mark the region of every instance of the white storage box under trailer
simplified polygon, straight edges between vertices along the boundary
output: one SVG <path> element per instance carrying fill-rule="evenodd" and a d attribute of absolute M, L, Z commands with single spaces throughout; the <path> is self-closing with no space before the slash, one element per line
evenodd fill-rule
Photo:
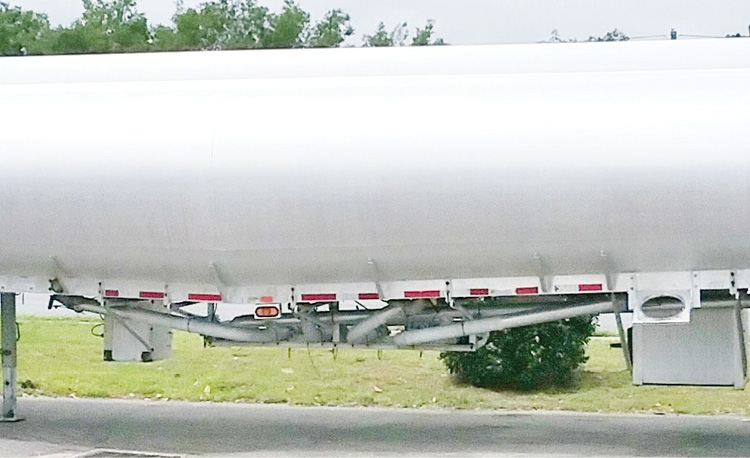
<path fill-rule="evenodd" d="M 53 291 L 58 303 L 157 326 L 195 331 L 222 342 L 408 347 L 477 348 L 488 331 L 580 314 L 631 310 L 637 323 L 687 323 L 709 292 L 740 302 L 750 285 L 750 122 L 750 40 L 730 39 L 658 42 L 207 52 L 0 58 L 0 152 L 3 172 L 0 187 L 0 288 L 7 293 Z M 227 324 L 189 315 L 182 306 L 196 302 L 248 304 L 249 314 Z M 483 306 L 487 297 L 501 298 L 499 306 Z M 346 309 L 351 301 L 377 305 Z M 149 348 L 148 338 L 130 339 Z"/>

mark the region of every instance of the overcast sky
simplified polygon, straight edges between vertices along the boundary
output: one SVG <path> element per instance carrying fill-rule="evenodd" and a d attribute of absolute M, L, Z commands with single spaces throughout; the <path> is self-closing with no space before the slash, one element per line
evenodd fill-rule
<path fill-rule="evenodd" d="M 723 36 L 729 33 L 747 35 L 750 22 L 750 0 L 298 0 L 300 5 L 317 19 L 330 9 L 340 8 L 349 13 L 356 31 L 352 44 L 361 44 L 361 34 L 371 34 L 379 22 L 383 20 L 390 29 L 402 20 L 408 22 L 411 29 L 424 24 L 427 19 L 435 19 L 437 35 L 452 44 L 471 44 L 535 42 L 547 39 L 552 29 L 558 29 L 561 37 L 585 39 L 590 35 L 601 35 L 617 27 L 632 37 L 667 34 L 672 27 L 682 34 Z M 81 0 L 3 0 L 12 4 L 46 13 L 53 23 L 67 25 L 81 14 Z M 174 0 L 138 0 L 139 8 L 146 13 L 151 23 L 170 23 L 174 8 Z M 278 11 L 284 0 L 260 0 L 261 4 Z M 203 0 L 183 0 L 186 7 L 198 5 Z"/>

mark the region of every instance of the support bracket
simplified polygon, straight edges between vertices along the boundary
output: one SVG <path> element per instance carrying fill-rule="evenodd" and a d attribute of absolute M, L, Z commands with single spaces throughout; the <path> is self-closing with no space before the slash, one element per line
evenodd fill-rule
<path fill-rule="evenodd" d="M 545 293 L 549 293 L 551 291 L 552 281 L 552 277 L 549 266 L 542 255 L 538 254 L 534 254 L 533 258 L 537 263 L 537 275 L 539 279 L 541 288 L 541 292 Z"/>
<path fill-rule="evenodd" d="M 600 260 L 605 277 L 606 285 L 606 290 L 610 291 L 614 291 L 616 286 L 615 283 L 615 269 L 614 262 L 607 252 L 601 249 L 600 256 Z"/>
<path fill-rule="evenodd" d="M 371 275 L 376 287 L 376 290 L 380 299 L 384 301 L 385 297 L 383 290 L 380 279 L 381 277 L 379 269 L 375 261 L 371 258 L 368 259 L 368 264 L 370 267 Z"/>

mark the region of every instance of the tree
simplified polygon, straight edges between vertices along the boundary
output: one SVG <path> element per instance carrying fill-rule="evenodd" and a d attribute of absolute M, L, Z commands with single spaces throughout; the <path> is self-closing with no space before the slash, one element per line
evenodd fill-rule
<path fill-rule="evenodd" d="M 45 50 L 43 42 L 50 30 L 49 21 L 45 15 L 26 10 L 0 2 L 0 55 L 13 55 L 40 54 Z"/>
<path fill-rule="evenodd" d="M 256 44 L 257 38 L 253 30 L 246 30 L 246 12 L 256 5 L 244 3 L 240 5 L 226 0 L 215 2 L 203 3 L 197 8 L 191 8 L 176 14 L 174 20 L 176 28 L 175 33 L 175 41 L 180 49 L 224 49 L 236 42 L 235 46 Z M 265 10 L 262 10 L 263 18 L 265 20 Z"/>
<path fill-rule="evenodd" d="M 416 31 L 415 36 L 412 41 L 412 46 L 444 45 L 445 43 L 443 39 L 439 38 L 432 40 L 432 37 L 434 33 L 434 20 L 428 20 L 427 23 L 423 29 L 417 28 Z"/>
<path fill-rule="evenodd" d="M 532 389 L 545 386 L 568 385 L 574 378 L 576 369 L 587 360 L 585 353 L 585 346 L 595 329 L 595 319 L 587 316 L 567 319 L 561 321 L 522 327 L 491 333 L 485 346 L 472 353 L 445 352 L 440 355 L 449 370 L 461 380 L 482 387 L 499 387 L 517 389 Z"/>
<path fill-rule="evenodd" d="M 606 33 L 605 35 L 600 37 L 590 36 L 587 41 L 592 42 L 600 42 L 623 41 L 628 41 L 630 38 L 626 35 L 622 31 L 615 28 L 611 31 Z"/>
<path fill-rule="evenodd" d="M 314 25 L 309 42 L 309 46 L 314 47 L 338 47 L 345 39 L 353 34 L 354 30 L 350 23 L 350 16 L 339 9 L 328 12 L 321 21 Z"/>
<path fill-rule="evenodd" d="M 172 19 L 174 24 L 150 26 L 144 14 L 138 10 L 136 0 L 83 0 L 84 14 L 70 26 L 51 29 L 46 16 L 7 5 L 0 0 L 0 54 L 55 54 L 196 50 L 314 47 L 338 47 L 354 33 L 349 15 L 339 9 L 330 10 L 319 22 L 311 22 L 310 14 L 292 0 L 285 0 L 282 10 L 278 13 L 258 4 L 258 0 L 208 0 L 193 8 L 185 8 L 181 0 L 175 0 L 176 11 Z M 406 23 L 400 24 L 389 32 L 381 22 L 376 33 L 365 38 L 365 46 L 403 46 L 409 34 Z M 412 45 L 444 44 L 441 39 L 433 39 L 434 24 L 429 20 L 424 28 L 416 30 Z"/>
<path fill-rule="evenodd" d="M 180 49 L 241 49 L 264 48 L 287 48 L 304 46 L 309 25 L 309 14 L 291 0 L 286 1 L 280 14 L 273 13 L 253 0 L 235 1 L 222 0 L 202 3 L 198 8 L 192 8 L 176 13 L 174 20 L 176 27 L 174 41 Z M 158 40 L 155 35 L 155 42 L 159 47 L 162 42 L 168 43 L 174 38 L 162 32 L 167 40 Z"/>
<path fill-rule="evenodd" d="M 150 47 L 150 35 L 147 20 L 144 14 L 137 10 L 135 0 L 83 0 L 84 12 L 81 18 L 74 22 L 70 28 L 59 28 L 53 32 L 51 50 L 56 53 L 99 53 L 145 51 Z"/>
<path fill-rule="evenodd" d="M 585 41 L 592 42 L 600 42 L 623 41 L 627 41 L 631 39 L 620 30 L 616 28 L 602 36 L 591 36 Z M 577 39 L 573 38 L 562 38 L 557 29 L 553 29 L 550 37 L 546 42 L 555 43 L 570 43 L 577 42 Z"/>
<path fill-rule="evenodd" d="M 365 35 L 363 38 L 363 46 L 368 47 L 377 47 L 404 46 L 406 41 L 409 36 L 408 25 L 406 22 L 399 24 L 390 31 L 386 30 L 384 23 L 380 22 L 377 27 L 376 32 L 372 35 Z M 445 44 L 444 40 L 440 38 L 433 39 L 434 29 L 434 21 L 428 20 L 424 28 L 417 28 L 411 43 L 412 46 L 441 45 Z"/>
<path fill-rule="evenodd" d="M 402 46 L 408 36 L 407 24 L 406 22 L 399 24 L 390 32 L 386 30 L 383 22 L 380 22 L 374 35 L 365 35 L 363 39 L 363 46 L 368 47 L 379 47 Z"/>
<path fill-rule="evenodd" d="M 306 44 L 307 40 L 306 33 L 308 29 L 310 19 L 310 15 L 302 9 L 291 0 L 286 0 L 280 15 L 269 15 L 269 29 L 262 43 L 262 48 L 287 48 L 300 47 Z"/>
<path fill-rule="evenodd" d="M 568 43 L 575 42 L 578 41 L 574 38 L 562 38 L 559 33 L 558 29 L 554 29 L 551 31 L 551 35 L 547 42 L 551 43 Z"/>
<path fill-rule="evenodd" d="M 175 30 L 171 27 L 161 25 L 151 28 L 151 49 L 161 51 L 175 51 L 183 49 L 182 45 L 178 40 L 179 38 Z"/>

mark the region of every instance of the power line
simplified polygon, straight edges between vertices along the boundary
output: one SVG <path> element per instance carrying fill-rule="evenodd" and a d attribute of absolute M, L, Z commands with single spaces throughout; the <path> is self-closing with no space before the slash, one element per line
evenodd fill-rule
<path fill-rule="evenodd" d="M 716 35 L 691 34 L 683 33 L 678 34 L 676 29 L 672 29 L 669 34 L 648 35 L 646 36 L 629 37 L 630 40 L 651 39 L 660 38 L 676 40 L 678 38 L 707 38 L 711 39 L 730 38 L 746 38 L 750 37 L 750 35 L 745 36 L 740 34 Z"/>
<path fill-rule="evenodd" d="M 750 38 L 750 27 L 748 27 L 749 32 L 748 35 L 741 35 L 740 33 L 723 35 L 682 34 L 681 32 L 679 35 L 677 29 L 672 29 L 666 34 L 658 34 L 642 36 L 628 37 L 617 37 L 617 39 L 607 40 L 602 38 L 590 37 L 587 41 L 611 41 L 634 40 L 665 39 L 672 40 L 676 40 L 679 38 L 700 38 L 713 39 L 736 38 Z M 553 35 L 553 39 L 541 41 L 538 43 L 555 43 L 578 42 L 576 38 L 570 39 L 563 39 L 556 35 Z"/>
<path fill-rule="evenodd" d="M 649 39 L 656 38 L 667 38 L 669 37 L 665 34 L 662 34 L 658 35 L 641 36 L 635 37 L 629 37 L 630 40 Z"/>
<path fill-rule="evenodd" d="M 728 38 L 725 36 L 713 36 L 707 35 L 687 34 L 680 34 L 681 37 L 700 38 Z"/>

